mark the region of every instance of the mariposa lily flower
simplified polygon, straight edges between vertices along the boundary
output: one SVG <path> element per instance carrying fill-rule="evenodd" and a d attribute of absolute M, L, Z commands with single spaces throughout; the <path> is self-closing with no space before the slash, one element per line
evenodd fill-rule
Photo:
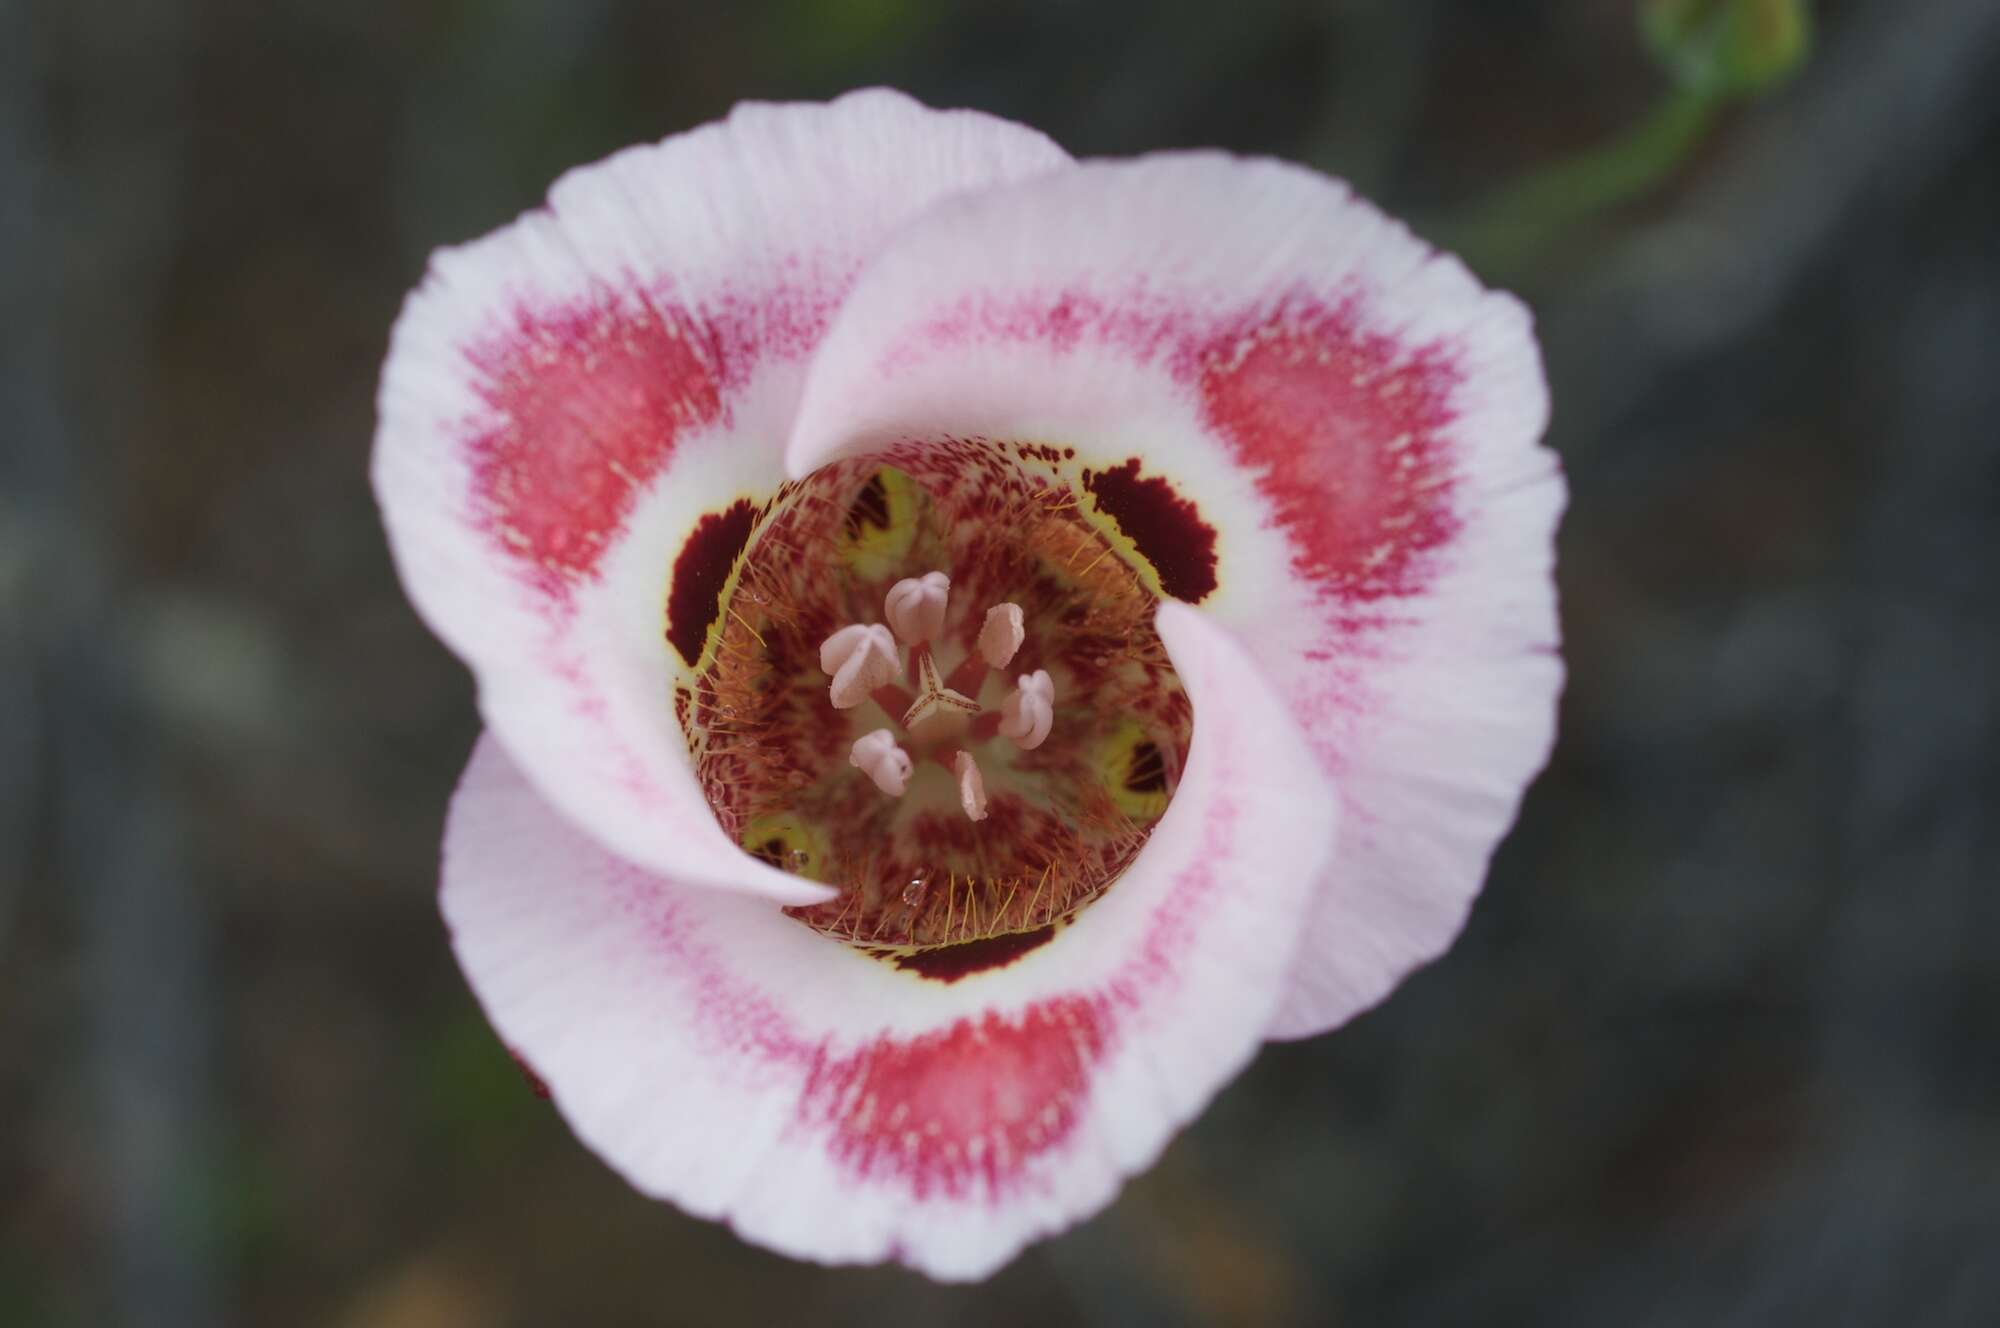
<path fill-rule="evenodd" d="M 575 1132 L 634 1185 L 784 1253 L 833 1263 L 897 1259 L 942 1278 L 973 1278 L 1107 1203 L 1267 1040 L 1307 1036 L 1345 1022 L 1450 943 L 1550 739 L 1560 678 L 1550 548 L 1565 489 L 1541 434 L 1547 397 L 1527 313 L 1329 179 L 1298 167 L 1202 152 L 1080 164 L 1030 128 L 872 90 L 822 105 L 763 106 L 565 175 L 542 211 L 435 259 L 398 321 L 383 379 L 373 475 L 399 571 L 422 617 L 474 671 L 485 724 L 445 827 L 441 900 L 459 962 L 502 1039 L 540 1076 Z"/>

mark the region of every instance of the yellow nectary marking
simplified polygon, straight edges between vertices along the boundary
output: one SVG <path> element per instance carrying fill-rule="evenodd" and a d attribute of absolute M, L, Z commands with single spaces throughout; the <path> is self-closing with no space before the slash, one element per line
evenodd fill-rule
<path fill-rule="evenodd" d="M 1173 782 L 1165 750 L 1137 722 L 1125 721 L 1099 744 L 1095 756 L 1098 778 L 1120 812 L 1136 821 L 1147 822 L 1164 814 Z"/>
<path fill-rule="evenodd" d="M 1068 508 L 1084 521 L 1097 538 L 1098 547 L 1086 552 L 1080 549 L 1075 563 L 1065 569 L 1079 579 L 1099 566 L 1108 555 L 1112 556 L 1135 576 L 1145 592 L 1156 599 L 1164 596 L 1159 571 L 1117 521 L 1093 502 L 1072 500 Z"/>
<path fill-rule="evenodd" d="M 739 840 L 746 852 L 771 866 L 814 880 L 826 880 L 827 856 L 823 835 L 815 828 L 788 814 L 774 813 L 754 818 L 744 828 Z"/>
<path fill-rule="evenodd" d="M 860 486 L 845 512 L 840 541 L 841 559 L 858 577 L 869 580 L 886 577 L 901 569 L 918 532 L 920 509 L 919 490 L 909 475 L 892 467 L 881 467 Z"/>

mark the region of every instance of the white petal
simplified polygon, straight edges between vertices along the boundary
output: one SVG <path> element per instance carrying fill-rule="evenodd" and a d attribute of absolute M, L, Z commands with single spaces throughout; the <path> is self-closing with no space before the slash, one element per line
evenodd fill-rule
<path fill-rule="evenodd" d="M 1195 706 L 1194 741 L 1177 795 L 1132 869 L 1094 904 L 1036 948 L 949 981 L 900 970 L 823 936 L 752 897 L 684 886 L 620 862 L 554 815 L 490 739 L 477 749 L 448 821 L 442 901 L 459 959 L 501 1037 L 544 1081 L 577 1134 L 639 1188 L 787 1254 L 830 1262 L 902 1261 L 943 1279 L 984 1277 L 1024 1245 L 1099 1210 L 1252 1055 L 1287 980 L 1299 908 L 1329 849 L 1334 804 L 1311 756 L 1242 650 L 1196 613 L 1169 605 L 1158 626 Z"/>
<path fill-rule="evenodd" d="M 484 718 L 554 805 L 624 856 L 692 878 L 804 901 L 824 893 L 747 857 L 721 832 L 696 788 L 674 710 L 674 686 L 687 680 L 756 505 L 781 482 L 779 444 L 791 420 L 807 357 L 858 268 L 890 232 L 938 197 L 1061 165 L 1065 155 L 1034 131 L 972 113 L 934 113 L 897 94 L 875 91 L 820 106 L 742 106 L 727 120 L 572 171 L 552 189 L 548 206 L 472 244 L 440 251 L 398 320 L 382 382 L 373 476 L 399 572 L 422 617 L 475 672 Z"/>
<path fill-rule="evenodd" d="M 1096 163 L 945 202 L 908 228 L 862 278 L 815 359 L 786 460 L 795 474 L 841 453 L 943 437 L 984 437 L 1075 449 L 1094 517 L 1116 527 L 1142 552 L 1164 593 L 1198 603 L 1235 629 L 1284 695 L 1342 793 L 1350 826 L 1318 894 L 1294 991 L 1272 1033 L 1299 1036 L 1341 1023 L 1454 938 L 1525 786 L 1547 759 L 1561 679 L 1551 558 L 1565 489 L 1554 456 L 1538 446 L 1549 404 L 1528 314 L 1514 298 L 1484 291 L 1456 259 L 1436 253 L 1336 182 L 1300 168 L 1210 154 L 1170 154 L 1124 163 Z"/>

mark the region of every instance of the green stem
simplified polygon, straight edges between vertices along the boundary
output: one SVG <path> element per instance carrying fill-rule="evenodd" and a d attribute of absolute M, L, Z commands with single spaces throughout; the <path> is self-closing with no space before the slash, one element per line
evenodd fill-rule
<path fill-rule="evenodd" d="M 1579 222 L 1648 194 L 1683 165 L 1715 121 L 1721 99 L 1709 93 L 1684 88 L 1663 99 L 1641 122 L 1611 142 L 1541 168 L 1474 206 L 1466 216 L 1442 228 L 1450 246 L 1473 257 L 1487 270 L 1522 268 Z"/>

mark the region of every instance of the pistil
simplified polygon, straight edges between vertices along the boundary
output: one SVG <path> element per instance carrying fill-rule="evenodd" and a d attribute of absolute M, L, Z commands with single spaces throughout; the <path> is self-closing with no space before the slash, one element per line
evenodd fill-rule
<path fill-rule="evenodd" d="M 902 716 L 902 726 L 914 736 L 934 737 L 948 730 L 952 719 L 966 719 L 979 714 L 980 707 L 977 701 L 946 685 L 933 652 L 928 646 L 918 646 L 914 662 L 918 692 L 915 700 Z"/>

